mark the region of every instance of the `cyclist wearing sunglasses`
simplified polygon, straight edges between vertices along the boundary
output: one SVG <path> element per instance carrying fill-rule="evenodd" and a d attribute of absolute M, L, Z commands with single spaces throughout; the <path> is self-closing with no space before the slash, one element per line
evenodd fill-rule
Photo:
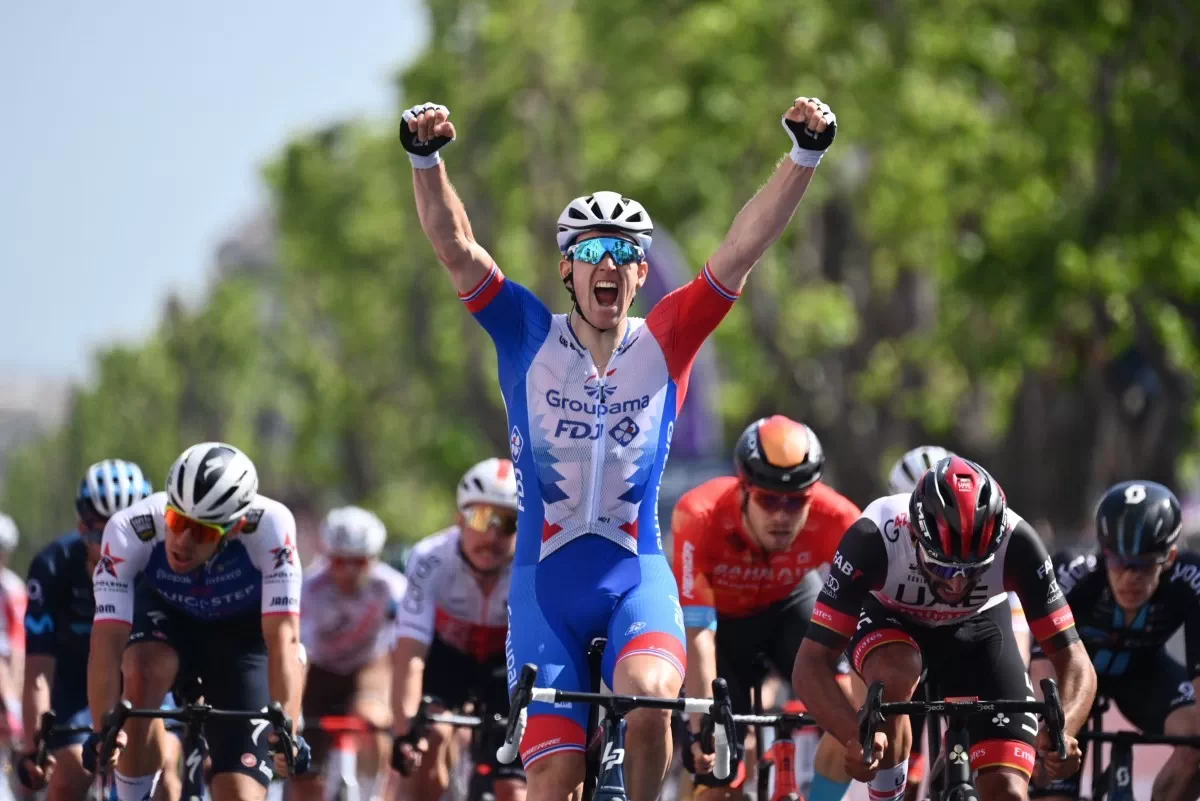
<path fill-rule="evenodd" d="M 1125 717 L 1145 733 L 1200 736 L 1200 710 L 1196 705 L 1196 683 L 1200 670 L 1200 555 L 1178 548 L 1183 517 L 1178 499 L 1166 486 L 1148 481 L 1125 481 L 1108 489 L 1098 504 L 1095 517 L 1097 544 L 1093 550 L 1074 557 L 1056 558 L 1058 583 L 1078 617 L 1081 635 L 1099 678 L 1098 693 L 1112 699 Z M 1196 798 L 1198 766 L 1195 749 L 1174 748 L 1153 782 L 1152 798 L 1178 800 Z M 1040 798 L 1078 799 L 1081 778 L 1077 772 L 1033 794 Z M 1182 626 L 1185 632 L 1186 664 L 1181 663 L 1166 650 L 1165 645 Z M 1034 674 L 1037 679 L 1046 673 L 1042 654 L 1035 654 Z"/>
<path fill-rule="evenodd" d="M 877 735 L 869 765 L 863 765 L 856 709 L 836 690 L 833 668 L 846 649 L 855 668 L 867 684 L 882 680 L 886 701 L 909 700 L 924 673 L 936 697 L 972 696 L 984 699 L 1032 697 L 1032 687 L 1014 638 L 1006 590 L 1014 590 L 1020 597 L 1034 633 L 1052 663 L 1059 681 L 1066 719 L 1068 758 L 1061 761 L 1031 714 L 974 716 L 969 723 L 972 768 L 978 772 L 977 788 L 983 801 L 1026 799 L 1036 754 L 1050 778 L 1066 776 L 1078 769 L 1081 752 L 1074 735 L 1088 719 L 1097 680 L 1037 532 L 1007 506 L 1002 489 L 980 465 L 953 455 L 941 459 L 919 479 L 913 492 L 876 499 L 842 538 L 796 661 L 792 684 L 820 725 L 846 745 L 847 773 L 871 785 L 872 799 L 887 801 L 904 798 L 911 733 L 907 717 L 889 718 Z"/>
<path fill-rule="evenodd" d="M 940 460 L 950 455 L 943 447 L 926 445 L 909 450 L 895 463 L 888 475 L 887 482 L 889 492 L 893 494 L 910 494 L 915 488 L 919 479 Z M 917 799 L 926 766 L 924 754 L 925 744 L 924 728 L 925 717 L 919 716 L 911 719 L 912 737 L 912 750 L 909 757 L 906 797 L 909 801 Z M 1024 663 L 1029 665 L 1033 638 L 1016 592 L 1009 591 L 1007 595 L 1012 615 L 1013 631 Z M 921 695 L 922 689 L 918 687 L 917 696 Z"/>
<path fill-rule="evenodd" d="M 513 584 L 509 663 L 539 665 L 541 680 L 557 690 L 582 691 L 591 686 L 586 652 L 593 637 L 608 636 L 603 663 L 604 682 L 617 693 L 674 698 L 682 687 L 686 661 L 682 617 L 672 573 L 662 552 L 655 504 L 676 416 L 685 396 L 690 368 L 701 345 L 728 312 L 755 264 L 787 227 L 837 129 L 833 112 L 817 98 L 799 98 L 789 105 L 781 120 L 792 149 L 764 186 L 739 212 L 727 235 L 696 279 L 666 296 L 642 319 L 629 317 L 630 306 L 647 276 L 653 226 L 646 208 L 614 191 L 597 192 L 571 200 L 557 220 L 558 272 L 574 304 L 570 314 L 556 315 L 533 293 L 503 274 L 490 254 L 474 238 L 469 219 L 448 178 L 439 153 L 457 135 L 446 108 L 429 102 L 404 111 L 399 137 L 412 162 L 415 199 L 422 226 L 470 312 L 492 337 L 497 351 L 501 389 L 509 416 L 511 454 L 523 492 Z M 587 706 L 533 703 L 521 749 L 533 799 L 557 801 L 576 792 L 584 779 Z M 658 796 L 671 754 L 670 713 L 641 708 L 627 715 L 626 787 L 631 801 L 652 801 Z"/>
<path fill-rule="evenodd" d="M 199 679 L 205 701 L 216 708 L 239 710 L 264 708 L 278 700 L 293 721 L 299 718 L 303 675 L 300 656 L 299 615 L 302 577 L 293 514 L 282 504 L 259 494 L 257 470 L 247 455 L 229 444 L 208 442 L 190 446 L 170 467 L 165 490 L 113 515 L 105 526 L 100 557 L 93 574 L 96 608 L 88 670 L 88 703 L 96 722 L 123 697 L 137 707 L 157 706 L 178 679 Z M 213 775 L 210 788 L 214 801 L 263 801 L 273 773 L 287 775 L 283 754 L 270 755 L 275 735 L 264 736 L 254 722 L 213 720 L 206 725 Z M 165 762 L 159 748 L 161 720 L 130 719 L 119 737 L 115 777 L 120 801 L 144 801 Z M 310 749 L 301 737 L 296 742 L 296 773 L 305 772 Z M 84 745 L 85 766 L 93 770 L 99 738 L 94 733 Z"/>
<path fill-rule="evenodd" d="M 400 609 L 395 657 L 393 702 L 396 737 L 393 750 L 393 766 L 410 771 L 401 793 L 410 801 L 437 801 L 448 788 L 451 766 L 458 760 L 456 743 L 447 727 L 432 726 L 421 743 L 412 740 L 412 721 L 424 694 L 436 700 L 432 712 L 459 709 L 470 700 L 483 705 L 487 713 L 507 715 L 508 701 L 504 651 L 508 622 L 506 602 L 511 580 L 519 499 L 515 470 L 510 460 L 490 458 L 470 468 L 457 486 L 457 525 L 422 540 L 414 547 L 407 563 L 408 588 Z M 506 765 L 495 760 L 495 747 L 488 747 L 497 801 L 518 801 L 525 797 L 524 775 L 519 764 Z"/>
<path fill-rule="evenodd" d="M 84 472 L 76 496 L 77 530 L 57 538 L 35 555 L 29 567 L 27 585 L 28 606 L 25 619 L 27 637 L 23 706 L 26 732 L 37 731 L 42 713 L 53 709 L 61 726 L 89 726 L 93 723 L 87 703 L 87 666 L 95 605 L 91 575 L 101 556 L 101 537 L 108 518 L 151 494 L 152 486 L 136 463 L 113 459 L 94 463 Z M 52 736 L 46 747 L 51 759 L 45 772 L 36 765 L 32 746 L 17 761 L 17 775 L 22 784 L 33 791 L 48 786 L 47 796 L 50 801 L 78 801 L 86 796 L 92 779 L 82 766 L 82 745 L 87 735 Z M 161 784 L 159 798 L 179 798 L 181 782 L 174 776 Z M 178 742 L 164 736 L 162 747 L 177 752 Z"/>
<path fill-rule="evenodd" d="M 404 575 L 378 559 L 388 537 L 384 524 L 374 513 L 354 505 L 331 510 L 321 524 L 322 558 L 306 572 L 301 597 L 301 640 L 307 651 L 308 665 L 302 707 L 306 720 L 328 715 L 356 715 L 378 726 L 390 726 L 391 651 L 395 641 L 395 620 L 407 584 Z M 315 769 L 293 781 L 292 790 L 299 801 L 318 801 L 324 797 L 324 779 Z M 376 760 L 389 753 L 387 738 L 372 737 L 361 742 L 362 771 L 374 776 Z M 331 743 L 330 735 L 316 728 L 305 731 L 315 765 L 324 765 Z"/>
<path fill-rule="evenodd" d="M 680 592 L 688 645 L 687 695 L 701 698 L 711 695 L 712 680 L 719 675 L 729 683 L 735 713 L 750 712 L 750 689 L 757 678 L 757 657 L 763 654 L 783 677 L 788 678 L 822 584 L 818 568 L 831 562 L 841 536 L 861 514 L 859 508 L 820 480 L 826 459 L 819 441 L 811 428 L 778 415 L 752 422 L 739 437 L 734 454 L 735 477 L 715 478 L 682 495 L 672 516 L 673 566 Z M 694 770 L 696 784 L 712 788 L 702 795 L 707 799 L 740 797 L 745 770 L 734 769 L 724 782 L 712 776 L 714 755 L 705 753 L 696 737 L 702 721 L 689 721 L 694 739 L 684 756 Z M 814 766 L 817 777 L 809 801 L 840 799 L 850 781 L 843 771 L 840 744 L 826 737 L 818 751 Z M 844 663 L 841 677 L 849 690 L 849 667 Z"/>

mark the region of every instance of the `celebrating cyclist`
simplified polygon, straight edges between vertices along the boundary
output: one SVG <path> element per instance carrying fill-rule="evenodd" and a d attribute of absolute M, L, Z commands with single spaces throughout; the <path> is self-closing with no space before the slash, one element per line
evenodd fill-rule
<path fill-rule="evenodd" d="M 1200 668 L 1200 555 L 1177 548 L 1183 519 L 1178 499 L 1166 486 L 1148 481 L 1126 481 L 1107 489 L 1096 510 L 1097 548 L 1057 564 L 1058 586 L 1078 618 L 1080 633 L 1098 676 L 1099 694 L 1114 700 L 1123 715 L 1145 733 L 1200 736 L 1200 712 L 1197 708 L 1195 684 Z M 1173 801 L 1197 798 L 1199 764 L 1196 749 L 1176 747 L 1154 779 L 1152 798 Z M 1032 793 L 1040 798 L 1078 799 L 1081 776 L 1076 772 Z M 1185 628 L 1187 665 L 1181 664 L 1164 646 L 1181 627 Z M 1035 676 L 1045 673 L 1040 653 L 1034 662 Z"/>
<path fill-rule="evenodd" d="M 684 399 L 691 365 L 702 343 L 727 314 L 755 263 L 786 228 L 836 131 L 833 112 L 816 98 L 797 98 L 781 120 L 793 147 L 764 187 L 739 213 L 726 237 L 696 279 L 662 299 L 644 320 L 627 316 L 636 293 L 646 279 L 653 227 L 648 211 L 636 201 L 605 190 L 569 202 L 558 219 L 559 274 L 573 302 L 569 315 L 554 315 L 533 293 L 505 276 L 474 236 L 464 207 L 450 183 L 439 153 L 457 134 L 445 107 L 427 103 L 407 110 L 399 133 L 412 162 L 415 197 L 422 226 L 468 308 L 495 341 L 521 503 L 511 605 L 508 683 L 514 688 L 520 664 L 536 663 L 541 685 L 561 690 L 586 690 L 590 684 L 586 654 L 593 637 L 608 637 L 602 668 L 606 683 L 617 693 L 675 698 L 682 686 L 685 667 L 684 630 L 675 582 L 662 551 L 655 505 L 676 415 Z M 529 794 L 537 801 L 565 798 L 578 790 L 584 776 L 586 706 L 532 704 L 521 752 L 529 778 Z M 670 714 L 641 708 L 627 715 L 626 783 L 631 801 L 652 801 L 658 795 L 671 753 Z"/>
<path fill-rule="evenodd" d="M 489 714 L 508 714 L 508 698 L 504 656 L 507 615 L 505 600 L 509 591 L 517 527 L 518 489 L 513 462 L 492 457 L 468 469 L 457 487 L 457 525 L 427 537 L 414 547 L 408 559 L 408 586 L 398 619 L 393 698 L 395 726 L 394 766 L 409 773 L 404 796 L 412 801 L 438 801 L 448 786 L 451 765 L 457 758 L 453 737 L 444 726 L 432 726 L 426 733 L 423 754 L 412 724 L 423 694 L 436 702 L 431 711 L 459 709 L 470 699 Z M 477 750 L 488 758 L 497 801 L 520 801 L 525 795 L 525 777 L 519 765 L 503 765 L 494 758 L 498 742 L 488 742 Z"/>
<path fill-rule="evenodd" d="M 1038 731 L 1036 717 L 1027 714 L 974 716 L 969 723 L 972 768 L 979 772 L 976 785 L 983 801 L 1027 798 L 1029 777 L 1039 754 L 1049 777 L 1065 776 L 1079 768 L 1080 750 L 1074 736 L 1088 716 L 1095 689 L 1095 673 L 1075 630 L 1071 610 L 1056 585 L 1051 562 L 1038 535 L 1007 505 L 1001 488 L 981 466 L 956 456 L 947 456 L 922 475 L 912 495 L 896 494 L 875 500 L 842 539 L 797 659 L 792 683 L 820 725 L 846 745 L 847 769 L 857 779 L 870 782 L 873 801 L 891 801 L 904 797 L 911 733 L 907 716 L 887 717 L 864 766 L 856 711 L 837 690 L 833 668 L 847 646 L 854 667 L 868 684 L 883 681 L 885 702 L 909 700 L 924 672 L 937 695 L 1000 699 L 1031 699 L 1033 690 L 1015 642 L 1005 593 L 1010 587 L 1021 597 L 1033 632 L 1053 664 L 1062 688 L 1068 749 L 1065 761 L 1049 748 L 1048 733 Z"/>
<path fill-rule="evenodd" d="M 75 499 L 77 530 L 56 539 L 34 556 L 28 572 L 27 651 L 23 699 L 26 732 L 36 732 L 43 712 L 54 710 L 57 724 L 78 728 L 93 725 L 87 702 L 87 671 L 91 628 L 95 610 L 91 573 L 101 557 L 101 537 L 108 518 L 151 494 L 151 485 L 137 464 L 113 458 L 90 465 L 81 480 Z M 48 764 L 45 771 L 35 763 L 32 745 L 20 758 L 17 768 L 18 778 L 27 788 L 37 791 L 48 784 L 49 801 L 78 801 L 86 795 L 91 778 L 82 765 L 82 746 L 87 734 L 51 736 L 46 745 Z M 177 799 L 181 791 L 178 776 L 163 776 L 160 797 Z M 170 761 L 177 757 L 178 745 L 174 738 L 164 737 L 161 745 Z"/>
<path fill-rule="evenodd" d="M 330 510 L 321 525 L 322 561 L 305 575 L 301 597 L 301 639 L 307 653 L 308 667 L 302 705 L 306 725 L 305 734 L 315 763 L 323 764 L 331 743 L 331 734 L 311 725 L 323 716 L 356 716 L 376 727 L 390 726 L 391 649 L 394 644 L 396 617 L 407 584 L 403 574 L 378 560 L 387 538 L 385 525 L 374 513 L 354 505 Z M 291 787 L 299 801 L 318 801 L 326 796 L 322 773 L 315 770 L 298 777 Z M 370 759 L 362 765 L 367 774 L 375 773 L 370 763 L 388 752 L 387 738 L 373 737 L 364 752 Z"/>
<path fill-rule="evenodd" d="M 682 495 L 672 516 L 673 566 L 679 587 L 688 644 L 687 694 L 694 697 L 710 697 L 713 679 L 720 675 L 729 684 L 735 714 L 750 712 L 750 687 L 765 678 L 757 674 L 756 661 L 761 654 L 783 676 L 789 676 L 822 583 L 817 567 L 831 563 L 840 538 L 861 513 L 853 503 L 820 481 L 826 457 L 814 431 L 799 423 L 778 415 L 753 422 L 743 431 L 735 447 L 734 461 L 737 476 L 715 478 Z M 838 801 L 849 786 L 839 742 L 824 737 L 815 757 L 815 775 L 808 801 Z M 724 782 L 712 776 L 713 754 L 705 754 L 697 737 L 701 721 L 693 719 L 690 755 L 696 768 L 695 784 L 713 788 L 703 794 L 704 799 L 738 797 L 743 771 L 733 771 Z M 849 690 L 848 663 L 841 670 Z"/>
<path fill-rule="evenodd" d="M 88 701 L 95 726 L 123 695 L 136 707 L 157 707 L 180 676 L 199 678 L 206 702 L 217 709 L 263 709 L 278 700 L 294 722 L 299 716 L 303 677 L 300 659 L 299 611 L 302 579 L 293 514 L 282 504 L 258 493 L 257 469 L 248 457 L 232 445 L 208 442 L 191 446 L 170 466 L 166 489 L 112 515 L 104 529 L 101 554 L 93 574 L 96 610 L 88 669 Z M 213 773 L 211 791 L 214 801 L 263 801 L 273 773 L 288 770 L 282 754 L 269 757 L 270 736 L 250 721 L 209 720 L 206 727 Z M 130 719 L 119 737 L 115 776 L 120 801 L 144 801 L 165 762 L 159 748 L 161 720 Z M 299 737 L 295 765 L 300 774 L 307 768 L 308 745 Z M 85 764 L 94 765 L 99 737 L 93 733 L 84 747 Z"/>

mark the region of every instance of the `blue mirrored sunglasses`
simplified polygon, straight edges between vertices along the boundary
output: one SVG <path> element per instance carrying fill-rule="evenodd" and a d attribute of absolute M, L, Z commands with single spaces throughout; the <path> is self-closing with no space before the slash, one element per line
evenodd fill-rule
<path fill-rule="evenodd" d="M 991 566 L 992 557 L 981 563 L 955 563 L 941 561 L 931 555 L 922 544 L 919 548 L 924 569 L 931 575 L 942 581 L 950 581 L 959 576 L 969 581 L 982 575 Z"/>
<path fill-rule="evenodd" d="M 644 260 L 644 252 L 642 248 L 624 239 L 616 237 L 597 237 L 579 243 L 569 248 L 566 255 L 570 258 L 594 265 L 600 264 L 606 254 L 610 255 L 614 263 L 619 266 L 623 266 Z"/>

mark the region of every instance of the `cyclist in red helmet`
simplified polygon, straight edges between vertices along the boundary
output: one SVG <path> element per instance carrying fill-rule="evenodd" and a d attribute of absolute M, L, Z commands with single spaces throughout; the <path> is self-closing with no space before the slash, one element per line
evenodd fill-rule
<path fill-rule="evenodd" d="M 794 688 L 822 727 L 846 744 L 847 771 L 858 780 L 870 782 L 872 801 L 897 801 L 904 797 L 911 731 L 907 717 L 889 717 L 877 735 L 870 764 L 863 766 L 856 711 L 836 689 L 834 667 L 846 649 L 853 666 L 867 684 L 883 681 L 885 701 L 909 700 L 924 672 L 936 696 L 973 696 L 985 699 L 1032 697 L 1032 689 L 1014 634 L 1005 592 L 1015 591 L 1023 603 L 1031 628 L 1059 677 L 1066 718 L 1068 759 L 1060 760 L 1031 714 L 975 716 L 968 727 L 972 743 L 970 757 L 982 801 L 1027 799 L 1029 778 L 1039 758 L 1049 779 L 1069 775 L 1079 767 L 1080 750 L 1074 735 L 1087 720 L 1097 681 L 1043 543 L 1030 525 L 1008 507 L 1000 486 L 977 464 L 951 454 L 921 477 L 914 491 L 875 500 L 842 538 L 793 670 Z"/>

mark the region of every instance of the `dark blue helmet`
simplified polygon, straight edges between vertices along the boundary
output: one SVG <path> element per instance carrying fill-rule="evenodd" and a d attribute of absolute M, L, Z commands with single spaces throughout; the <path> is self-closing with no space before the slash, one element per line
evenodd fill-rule
<path fill-rule="evenodd" d="M 1181 532 L 1182 516 L 1180 503 L 1172 491 L 1160 484 L 1147 481 L 1127 481 L 1115 485 L 1106 491 L 1098 505 L 1096 513 L 1097 539 L 1104 550 L 1123 557 L 1164 555 L 1176 544 Z"/>

